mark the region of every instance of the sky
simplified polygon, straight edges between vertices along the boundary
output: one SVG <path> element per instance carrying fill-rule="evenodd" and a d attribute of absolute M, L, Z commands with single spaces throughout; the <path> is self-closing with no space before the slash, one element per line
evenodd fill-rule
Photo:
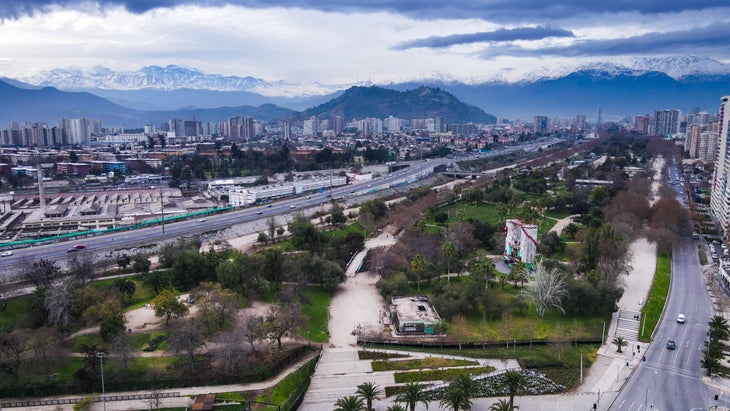
<path fill-rule="evenodd" d="M 99 65 L 117 71 L 134 71 L 146 66 L 176 65 L 228 76 L 250 76 L 270 81 L 331 84 L 385 83 L 431 78 L 476 82 L 497 77 L 511 82 L 529 72 L 573 66 L 594 61 L 621 61 L 637 57 L 702 56 L 730 64 L 730 3 L 726 0 L 605 0 L 601 2 L 585 0 L 287 0 L 0 0 L 0 76 L 26 80 L 46 70 L 57 68 L 89 69 Z"/>

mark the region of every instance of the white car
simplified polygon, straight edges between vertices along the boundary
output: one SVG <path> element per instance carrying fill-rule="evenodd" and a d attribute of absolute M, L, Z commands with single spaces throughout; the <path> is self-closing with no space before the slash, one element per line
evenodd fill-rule
<path fill-rule="evenodd" d="M 677 322 L 681 324 L 685 323 L 685 318 L 684 314 L 679 314 L 677 318 Z"/>
<path fill-rule="evenodd" d="M 13 255 L 13 251 L 5 251 L 0 254 L 0 256 L 4 257 L 11 256 Z"/>

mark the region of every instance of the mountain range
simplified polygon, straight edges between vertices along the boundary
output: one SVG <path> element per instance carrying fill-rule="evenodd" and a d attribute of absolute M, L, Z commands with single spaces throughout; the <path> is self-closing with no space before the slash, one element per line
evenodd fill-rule
<path fill-rule="evenodd" d="M 598 109 L 604 109 L 604 119 L 618 119 L 624 116 L 651 113 L 655 110 L 677 108 L 687 112 L 696 107 L 711 113 L 717 112 L 721 96 L 730 94 L 730 65 L 704 57 L 685 56 L 669 58 L 643 58 L 620 62 L 594 62 L 578 66 L 539 67 L 515 77 L 495 77 L 467 83 L 445 78 L 434 78 L 379 85 L 384 88 L 397 91 L 415 90 L 425 86 L 448 93 L 467 104 L 501 117 L 530 120 L 534 115 L 571 117 L 581 113 L 594 120 Z M 99 66 L 90 70 L 70 69 L 56 69 L 23 79 L 1 79 L 18 88 L 41 91 L 45 87 L 88 93 L 106 99 L 86 113 L 87 117 L 98 116 L 100 110 L 108 110 L 109 125 L 123 125 L 138 120 L 149 120 L 153 123 L 179 112 L 200 119 L 226 115 L 233 112 L 263 120 L 296 112 L 320 114 L 322 103 L 336 111 L 336 99 L 349 89 L 368 89 L 362 85 L 304 84 L 267 80 L 251 77 L 225 76 L 177 66 L 156 67 L 150 66 L 134 72 L 117 72 Z M 6 97 L 0 94 L 0 122 L 35 118 L 50 102 L 28 103 L 9 109 L 1 104 Z M 371 103 L 359 104 L 367 109 L 368 116 L 386 117 L 392 114 L 406 119 L 407 109 L 387 113 Z M 59 114 L 80 116 L 81 112 L 60 104 L 56 112 L 45 111 L 44 118 L 52 117 L 55 122 Z M 366 114 L 354 102 L 347 119 Z M 365 99 L 374 97 L 360 93 L 357 97 Z M 480 113 L 470 121 L 482 118 Z M 263 113 L 276 107 L 271 114 Z M 52 88 L 43 93 L 53 94 Z M 446 121 L 456 121 L 445 116 Z"/>

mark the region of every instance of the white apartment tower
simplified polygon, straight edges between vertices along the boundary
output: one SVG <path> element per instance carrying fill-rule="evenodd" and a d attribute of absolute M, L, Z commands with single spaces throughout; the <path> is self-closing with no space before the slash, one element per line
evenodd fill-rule
<path fill-rule="evenodd" d="M 730 96 L 725 96 L 721 98 L 722 102 L 719 113 L 717 148 L 715 159 L 715 165 L 711 191 L 710 207 L 713 215 L 725 238 L 728 233 L 728 225 L 730 218 L 730 176 L 730 152 L 729 148 L 730 140 Z"/>

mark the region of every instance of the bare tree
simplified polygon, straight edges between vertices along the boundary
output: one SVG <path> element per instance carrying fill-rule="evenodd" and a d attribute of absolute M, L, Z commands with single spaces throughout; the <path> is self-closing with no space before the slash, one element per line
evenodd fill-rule
<path fill-rule="evenodd" d="M 215 347 L 212 351 L 214 362 L 224 375 L 233 376 L 239 375 L 247 366 L 247 357 L 244 346 L 245 340 L 245 331 L 241 325 L 237 324 L 233 329 L 223 332 L 216 336 L 215 341 Z"/>
<path fill-rule="evenodd" d="M 243 331 L 243 339 L 250 344 L 252 351 L 256 351 L 254 342 L 261 340 L 264 337 L 262 324 L 264 318 L 250 311 L 246 311 L 243 316 L 240 325 Z"/>
<path fill-rule="evenodd" d="M 49 289 L 44 301 L 44 306 L 48 315 L 47 320 L 48 324 L 62 330 L 70 326 L 72 319 L 72 294 L 74 286 L 71 281 L 62 281 L 61 283 Z"/>
<path fill-rule="evenodd" d="M 93 254 L 86 252 L 78 253 L 78 252 L 70 255 L 67 260 L 67 264 L 69 275 L 81 284 L 82 287 L 89 281 L 93 280 L 95 276 L 94 263 L 94 258 Z"/>
<path fill-rule="evenodd" d="M 54 261 L 47 259 L 42 259 L 32 262 L 26 260 L 21 263 L 23 266 L 22 272 L 24 278 L 33 283 L 36 287 L 44 285 L 49 286 L 54 278 L 60 270 L 60 268 Z"/>
<path fill-rule="evenodd" d="M 169 349 L 177 354 L 182 352 L 187 360 L 192 370 L 196 362 L 195 353 L 198 349 L 205 345 L 203 337 L 198 326 L 193 321 L 184 321 L 176 327 L 172 329 L 168 337 Z"/>
<path fill-rule="evenodd" d="M 536 307 L 538 316 L 542 318 L 547 310 L 554 307 L 564 313 L 561 300 L 567 293 L 566 284 L 563 277 L 556 268 L 549 268 L 545 266 L 543 259 L 538 259 L 535 264 L 533 274 L 533 279 L 521 292 L 528 302 Z"/>
<path fill-rule="evenodd" d="M 13 376 L 15 381 L 17 381 L 20 368 L 20 365 L 23 353 L 27 351 L 30 347 L 29 342 L 30 337 L 27 331 L 23 330 L 14 330 L 10 332 L 0 331 L 0 359 L 7 359 L 6 363 L 12 371 Z"/>
<path fill-rule="evenodd" d="M 282 349 L 282 338 L 291 334 L 296 329 L 304 326 L 306 322 L 305 318 L 302 314 L 299 304 L 293 303 L 276 303 L 270 307 L 266 314 L 262 325 L 262 329 L 265 336 L 270 340 L 277 343 L 277 348 Z"/>
<path fill-rule="evenodd" d="M 118 334 L 111 339 L 110 350 L 114 354 L 114 358 L 119 365 L 122 375 L 125 380 L 129 375 L 129 370 L 130 366 L 137 358 L 137 352 L 132 345 L 130 340 L 126 334 Z"/>

